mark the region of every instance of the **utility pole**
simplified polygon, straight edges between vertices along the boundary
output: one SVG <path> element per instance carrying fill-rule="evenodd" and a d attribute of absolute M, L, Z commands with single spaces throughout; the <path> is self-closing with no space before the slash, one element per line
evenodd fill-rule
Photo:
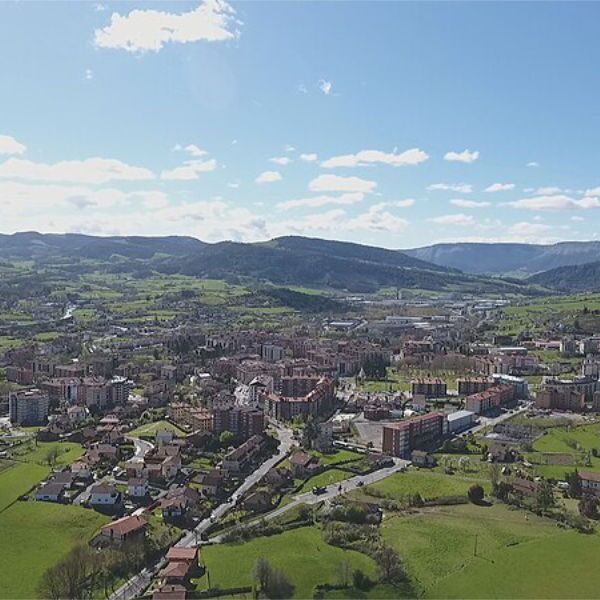
<path fill-rule="evenodd" d="M 475 534 L 474 545 L 473 557 L 477 556 L 477 550 L 478 534 Z"/>

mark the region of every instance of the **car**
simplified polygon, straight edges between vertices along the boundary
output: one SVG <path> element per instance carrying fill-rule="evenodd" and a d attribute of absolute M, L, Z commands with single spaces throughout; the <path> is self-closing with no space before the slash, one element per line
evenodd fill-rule
<path fill-rule="evenodd" d="M 366 483 L 362 480 L 359 480 L 357 483 L 357 487 L 361 487 L 365 485 L 363 484 Z"/>
<path fill-rule="evenodd" d="M 315 486 L 314 488 L 313 486 L 312 493 L 315 495 L 320 495 L 326 493 L 326 488 L 322 486 Z"/>

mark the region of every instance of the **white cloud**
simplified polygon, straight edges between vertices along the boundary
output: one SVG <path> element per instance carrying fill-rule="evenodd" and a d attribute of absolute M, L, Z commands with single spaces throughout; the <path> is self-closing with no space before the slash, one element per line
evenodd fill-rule
<path fill-rule="evenodd" d="M 300 154 L 300 159 L 306 162 L 313 162 L 317 160 L 319 156 L 315 153 L 303 153 L 305 154 Z"/>
<path fill-rule="evenodd" d="M 271 163 L 272 162 L 279 165 L 284 166 L 292 162 L 292 158 L 291 160 L 289 157 L 274 157 L 269 159 Z"/>
<path fill-rule="evenodd" d="M 452 151 L 448 152 L 444 155 L 444 160 L 449 161 L 454 161 L 466 163 L 471 163 L 478 160 L 480 154 L 479 151 L 471 151 L 467 149 L 465 151 L 459 152 Z"/>
<path fill-rule="evenodd" d="M 280 173 L 276 171 L 265 171 L 256 178 L 255 182 L 259 184 L 270 183 L 280 181 L 282 177 Z"/>
<path fill-rule="evenodd" d="M 591 196 L 600 197 L 600 186 L 595 188 L 585 190 L 584 194 L 586 195 L 584 196 Z"/>
<path fill-rule="evenodd" d="M 483 191 L 492 193 L 496 192 L 513 190 L 515 188 L 515 184 L 511 183 L 505 183 L 507 184 L 499 183 L 494 183 L 486 188 L 486 189 Z"/>
<path fill-rule="evenodd" d="M 286 144 L 284 148 L 284 151 L 288 153 L 295 152 L 296 148 L 292 145 L 288 144 Z"/>
<path fill-rule="evenodd" d="M 462 208 L 480 208 L 492 206 L 490 202 L 469 200 L 467 199 L 451 199 L 450 202 L 453 205 Z"/>
<path fill-rule="evenodd" d="M 386 206 L 384 202 L 372 206 L 364 213 L 350 219 L 346 222 L 341 224 L 342 229 L 359 231 L 361 230 L 394 233 L 399 233 L 405 231 L 409 223 L 407 220 L 396 216 L 385 210 Z"/>
<path fill-rule="evenodd" d="M 532 162 L 529 162 L 525 165 L 528 167 L 536 168 L 540 166 L 540 164 L 539 163 L 535 161 L 530 161 Z"/>
<path fill-rule="evenodd" d="M 319 88 L 323 94 L 327 95 L 331 94 L 333 89 L 333 85 L 331 81 L 323 80 L 323 79 L 319 81 Z"/>
<path fill-rule="evenodd" d="M 425 152 L 417 148 L 412 148 L 399 154 L 395 153 L 387 153 L 376 150 L 362 150 L 355 154 L 342 155 L 332 157 L 322 162 L 321 166 L 327 168 L 365 166 L 375 164 L 386 164 L 394 166 L 399 166 L 416 165 L 426 161 L 429 157 Z"/>
<path fill-rule="evenodd" d="M 356 192 L 369 193 L 373 191 L 377 185 L 376 182 L 362 179 L 358 177 L 344 177 L 333 174 L 323 174 L 314 179 L 309 182 L 309 190 L 317 192 Z"/>
<path fill-rule="evenodd" d="M 191 156 L 198 157 L 204 156 L 209 153 L 208 152 L 198 147 L 197 145 L 193 144 L 189 144 L 182 149 L 188 152 Z"/>
<path fill-rule="evenodd" d="M 213 171 L 217 168 L 217 162 L 214 158 L 207 160 L 193 160 L 187 161 L 182 165 L 169 170 L 162 170 L 160 178 L 163 180 L 193 180 L 198 179 L 200 174 Z"/>
<path fill-rule="evenodd" d="M 579 216 L 572 216 L 571 219 L 571 221 L 582 222 L 586 220 L 583 217 Z"/>
<path fill-rule="evenodd" d="M 536 190 L 535 190 L 534 194 L 537 195 L 554 195 L 559 194 L 563 191 L 560 187 L 552 186 L 547 186 L 545 187 L 541 187 Z"/>
<path fill-rule="evenodd" d="M 84 78 L 87 80 L 92 80 L 94 75 L 92 69 L 88 68 L 85 71 Z"/>
<path fill-rule="evenodd" d="M 509 227 L 508 231 L 509 235 L 528 238 L 531 237 L 535 237 L 547 232 L 553 228 L 551 226 L 539 223 L 519 222 Z"/>
<path fill-rule="evenodd" d="M 338 196 L 322 195 L 309 198 L 294 199 L 280 203 L 276 206 L 279 208 L 285 210 L 301 207 L 310 207 L 314 208 L 329 205 L 352 205 L 361 202 L 364 198 L 364 194 L 359 192 L 351 192 L 349 193 L 345 193 Z"/>
<path fill-rule="evenodd" d="M 510 206 L 521 209 L 537 211 L 583 210 L 595 208 L 600 208 L 600 199 L 595 197 L 586 197 L 579 199 L 575 199 L 569 196 L 563 195 L 546 195 L 521 199 L 507 204 Z"/>
<path fill-rule="evenodd" d="M 408 198 L 403 200 L 393 201 L 389 203 L 387 203 L 391 206 L 393 206 L 401 208 L 405 208 L 413 206 L 416 204 L 416 200 L 412 198 Z"/>
<path fill-rule="evenodd" d="M 475 224 L 474 218 L 470 215 L 460 213 L 458 214 L 452 214 L 444 215 L 436 217 L 430 219 L 430 221 L 439 225 L 471 226 Z"/>
<path fill-rule="evenodd" d="M 241 23 L 235 19 L 235 10 L 223 0 L 206 0 L 195 9 L 181 14 L 152 10 L 133 10 L 124 16 L 116 12 L 112 14 L 110 24 L 104 28 L 95 30 L 95 46 L 102 48 L 122 49 L 131 52 L 159 51 L 168 43 L 185 43 L 201 41 L 217 42 L 230 40 L 238 37 L 239 32 L 237 28 Z"/>
<path fill-rule="evenodd" d="M 240 184 L 237 182 L 231 182 L 227 183 L 227 185 L 229 188 L 236 189 L 240 187 Z"/>
<path fill-rule="evenodd" d="M 459 193 L 471 193 L 473 189 L 472 184 L 458 183 L 456 184 L 440 183 L 429 185 L 427 189 L 429 191 L 451 191 Z"/>
<path fill-rule="evenodd" d="M 30 160 L 11 158 L 0 164 L 0 178 L 23 179 L 35 181 L 60 182 L 64 181 L 95 184 L 101 184 L 113 180 L 146 180 L 155 178 L 153 173 L 146 168 L 129 165 L 119 160 L 95 157 L 83 160 L 74 160 L 62 161 L 52 164 L 36 163 Z"/>
<path fill-rule="evenodd" d="M 302 83 L 302 82 L 298 84 L 297 89 L 298 92 L 304 94 L 308 94 L 308 90 L 304 83 Z"/>
<path fill-rule="evenodd" d="M 13 137 L 8 135 L 0 135 L 0 154 L 23 154 L 26 150 L 26 146 L 18 141 Z"/>

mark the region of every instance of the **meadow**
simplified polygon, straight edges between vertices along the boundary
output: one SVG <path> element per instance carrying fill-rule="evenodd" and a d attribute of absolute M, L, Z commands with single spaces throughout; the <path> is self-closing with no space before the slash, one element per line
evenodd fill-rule
<path fill-rule="evenodd" d="M 185 435 L 184 431 L 175 425 L 165 420 L 163 420 L 141 425 L 126 434 L 132 437 L 137 437 L 148 436 L 153 437 L 159 431 L 172 431 L 177 437 L 181 437 Z"/>

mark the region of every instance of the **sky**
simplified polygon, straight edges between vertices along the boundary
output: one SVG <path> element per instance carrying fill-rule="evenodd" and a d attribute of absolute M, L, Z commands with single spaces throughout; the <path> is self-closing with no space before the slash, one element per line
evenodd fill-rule
<path fill-rule="evenodd" d="M 397 248 L 408 248 L 449 241 L 504 241 L 537 243 L 598 239 L 600 230 L 600 4 L 592 2 L 226 2 L 211 0 L 203 2 L 0 2 L 0 231 L 78 232 L 100 235 L 190 235 L 206 241 L 260 241 L 283 235 L 304 235 Z"/>

